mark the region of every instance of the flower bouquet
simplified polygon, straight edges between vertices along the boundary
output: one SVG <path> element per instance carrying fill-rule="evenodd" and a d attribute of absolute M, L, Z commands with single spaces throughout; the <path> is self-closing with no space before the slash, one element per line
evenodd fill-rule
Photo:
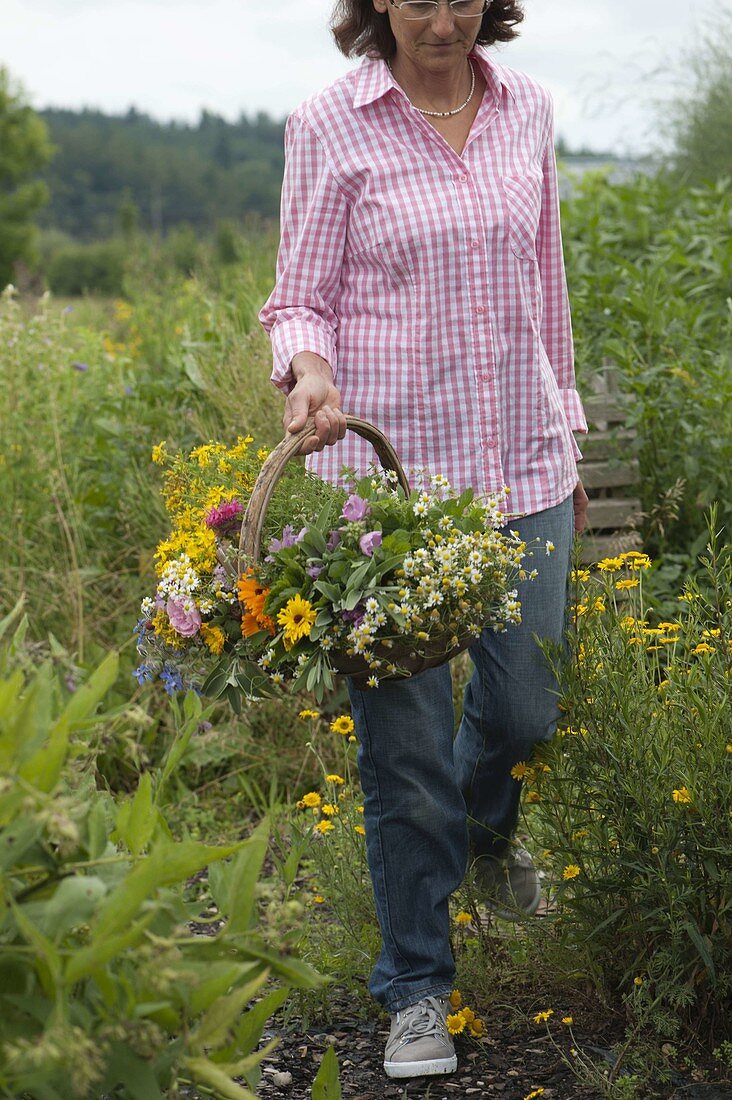
<path fill-rule="evenodd" d="M 361 686 L 377 688 L 381 679 L 406 676 L 444 661 L 472 643 L 486 625 L 500 631 L 521 618 L 515 581 L 528 575 L 521 562 L 530 552 L 516 534 L 500 532 L 505 520 L 497 499 L 476 499 L 471 489 L 457 493 L 441 475 L 418 474 L 412 490 L 388 441 L 372 426 L 349 416 L 347 426 L 373 442 L 384 468 L 359 478 L 346 469 L 338 486 L 309 474 L 300 463 L 289 462 L 313 426 L 285 439 L 272 453 L 252 448 L 252 437 L 240 437 L 232 449 L 215 442 L 169 458 L 162 444 L 153 451 L 153 459 L 165 466 L 164 500 L 172 521 L 172 532 L 156 549 L 157 588 L 143 603 L 136 630 L 142 662 L 136 672 L 139 682 L 159 678 L 169 692 L 192 689 L 211 697 L 225 696 L 238 712 L 242 697 L 257 698 L 282 685 L 312 691 L 319 702 L 338 673 L 352 675 Z"/>

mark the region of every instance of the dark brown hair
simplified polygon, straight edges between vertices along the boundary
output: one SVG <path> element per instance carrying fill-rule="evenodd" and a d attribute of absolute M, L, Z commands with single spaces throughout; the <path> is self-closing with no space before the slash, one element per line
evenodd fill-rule
<path fill-rule="evenodd" d="M 331 29 L 339 50 L 348 57 L 368 54 L 385 60 L 394 56 L 396 45 L 387 13 L 379 13 L 374 9 L 372 0 L 337 0 L 331 20 Z M 491 45 L 496 42 L 507 42 L 519 35 L 514 27 L 524 19 L 521 0 L 494 0 L 483 17 L 480 29 L 476 40 L 478 44 Z"/>

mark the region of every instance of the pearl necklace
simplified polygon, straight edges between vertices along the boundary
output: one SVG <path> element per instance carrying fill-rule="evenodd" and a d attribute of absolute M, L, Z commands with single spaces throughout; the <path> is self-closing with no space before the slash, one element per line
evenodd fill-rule
<path fill-rule="evenodd" d="M 471 85 L 469 95 L 463 104 L 453 110 L 441 112 L 422 109 L 418 107 L 410 101 L 411 105 L 422 114 L 427 116 L 444 118 L 456 115 L 464 110 L 468 105 L 472 99 L 475 89 L 476 79 L 475 70 L 471 62 L 468 61 L 471 72 Z M 393 77 L 394 76 L 390 61 L 387 58 L 386 63 Z"/>

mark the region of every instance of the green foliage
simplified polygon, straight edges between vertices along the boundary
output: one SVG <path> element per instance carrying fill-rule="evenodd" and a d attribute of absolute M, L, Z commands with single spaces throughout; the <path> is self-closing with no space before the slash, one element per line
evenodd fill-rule
<path fill-rule="evenodd" d="M 95 110 L 74 111 L 50 108 L 39 113 L 59 152 L 42 177 L 52 199 L 40 222 L 45 227 L 55 227 L 83 242 L 110 236 L 118 229 L 136 225 L 143 232 L 161 235 L 185 223 L 200 237 L 212 233 L 219 218 L 231 219 L 239 224 L 248 214 L 276 217 L 284 159 L 283 143 L 284 123 L 261 113 L 251 120 L 243 115 L 233 124 L 204 110 L 197 126 L 178 122 L 162 123 L 132 109 L 124 116 L 110 116 Z"/>
<path fill-rule="evenodd" d="M 732 8 L 716 5 L 709 14 L 698 44 L 684 59 L 684 72 L 679 74 L 681 90 L 671 103 L 669 122 L 664 127 L 672 141 L 671 163 L 676 174 L 686 185 L 732 177 Z"/>
<path fill-rule="evenodd" d="M 117 657 L 112 653 L 70 697 L 47 661 L 35 667 L 22 657 L 28 626 L 24 619 L 11 640 L 2 640 L 18 615 L 18 608 L 0 624 L 0 1048 L 0 1090 L 8 1098 L 26 1093 L 61 1100 L 106 1094 L 152 1100 L 184 1077 L 227 1097 L 251 1098 L 259 1080 L 259 1063 L 274 1044 L 257 1049 L 266 1019 L 283 1004 L 289 986 L 315 988 L 320 981 L 315 973 L 287 952 L 293 936 L 278 916 L 268 933 L 254 904 L 270 831 L 266 818 L 249 839 L 218 847 L 172 837 L 162 811 L 167 786 L 202 715 L 200 701 L 191 695 L 177 716 L 177 731 L 161 768 L 144 774 L 133 797 L 118 804 L 95 786 L 86 741 L 89 730 L 109 717 L 97 711 L 117 675 Z M 206 868 L 221 927 L 210 935 L 191 934 L 186 923 L 200 918 L 201 900 L 187 898 L 186 882 Z"/>
<path fill-rule="evenodd" d="M 342 1093 L 339 1080 L 338 1061 L 334 1048 L 330 1046 L 323 1058 L 318 1073 L 313 1083 L 312 1092 L 312 1100 L 341 1100 Z"/>
<path fill-rule="evenodd" d="M 113 238 L 109 240 L 86 244 L 68 243 L 55 250 L 44 270 L 44 274 L 49 286 L 54 293 L 66 296 L 80 296 L 91 293 L 113 296 L 122 294 L 126 248 L 123 238 Z"/>
<path fill-rule="evenodd" d="M 732 800 L 732 717 L 728 702 L 732 670 L 732 549 L 722 547 L 714 528 L 704 565 L 705 584 L 687 584 L 677 620 L 649 625 L 641 586 L 620 591 L 615 585 L 640 580 L 636 572 L 617 579 L 624 567 L 613 559 L 599 577 L 579 582 L 571 658 L 558 666 L 566 721 L 529 771 L 530 826 L 537 844 L 550 854 L 559 935 L 574 958 L 574 967 L 591 975 L 600 987 L 624 998 L 630 1016 L 669 1038 L 683 1025 L 710 1036 L 723 1023 L 731 995 L 732 931 L 732 833 L 729 810 Z"/>
<path fill-rule="evenodd" d="M 600 174 L 583 178 L 564 211 L 565 249 L 572 300 L 579 384 L 584 394 L 592 390 L 593 376 L 611 362 L 618 371 L 621 393 L 629 395 L 628 421 L 637 434 L 631 446 L 640 463 L 638 490 L 646 517 L 643 544 L 653 556 L 667 558 L 666 590 L 694 563 L 705 542 L 704 510 L 714 500 L 720 501 L 720 522 L 732 530 L 732 314 L 728 302 L 732 279 L 732 190 L 728 182 L 699 188 L 681 188 L 666 176 L 639 177 L 626 184 L 612 184 Z M 675 495 L 676 503 L 664 514 L 663 501 Z"/>
<path fill-rule="evenodd" d="M 0 67 L 0 290 L 11 281 L 15 260 L 32 257 L 35 231 L 32 220 L 37 211 L 49 200 L 48 187 L 40 180 L 32 178 L 50 159 L 52 152 L 45 124 L 25 101 L 22 91 L 12 85 L 7 69 Z"/>

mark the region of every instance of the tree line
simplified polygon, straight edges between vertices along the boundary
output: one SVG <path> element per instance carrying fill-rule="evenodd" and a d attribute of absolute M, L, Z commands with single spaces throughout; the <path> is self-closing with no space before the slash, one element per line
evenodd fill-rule
<path fill-rule="evenodd" d="M 160 122 L 132 108 L 123 116 L 111 116 L 96 110 L 63 110 L 53 108 L 37 112 L 46 127 L 55 154 L 39 175 L 48 188 L 50 202 L 37 214 L 38 227 L 59 229 L 78 240 L 97 240 L 134 227 L 163 235 L 173 226 L 186 223 L 201 234 L 209 233 L 222 220 L 240 221 L 247 215 L 277 217 L 283 164 L 283 122 L 261 113 L 250 119 L 244 114 L 234 123 L 204 110 L 197 124 Z"/>

